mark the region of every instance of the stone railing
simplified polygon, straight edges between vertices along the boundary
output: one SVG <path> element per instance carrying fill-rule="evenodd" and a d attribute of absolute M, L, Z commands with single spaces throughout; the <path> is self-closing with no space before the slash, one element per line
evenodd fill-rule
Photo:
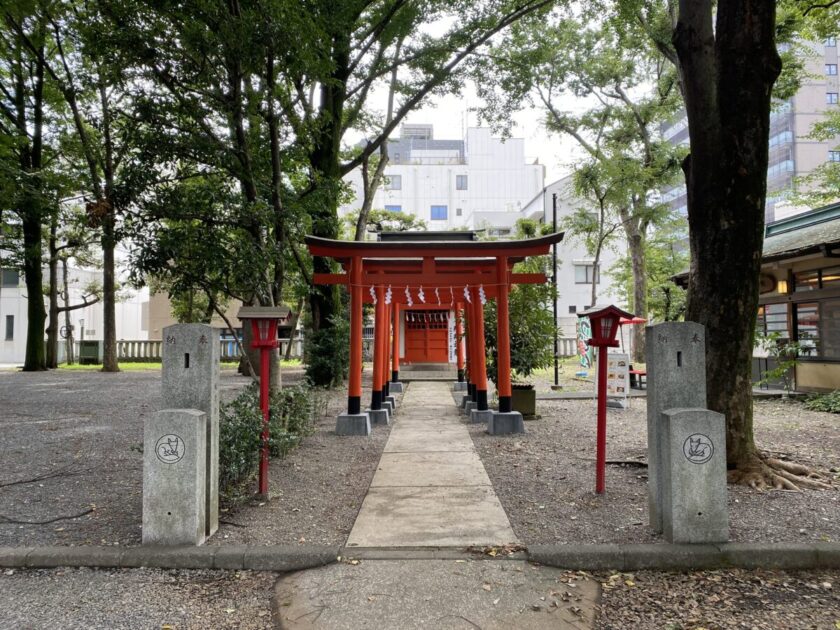
<path fill-rule="evenodd" d="M 117 340 L 117 355 L 119 361 L 130 362 L 160 362 L 162 354 L 162 340 Z M 234 340 L 220 340 L 220 357 L 222 362 L 230 362 L 238 360 L 240 356 L 239 348 Z M 292 343 L 292 351 L 290 357 L 295 358 L 302 358 L 303 340 L 298 336 Z M 280 340 L 280 350 L 281 356 L 285 356 L 286 347 L 290 340 Z"/>

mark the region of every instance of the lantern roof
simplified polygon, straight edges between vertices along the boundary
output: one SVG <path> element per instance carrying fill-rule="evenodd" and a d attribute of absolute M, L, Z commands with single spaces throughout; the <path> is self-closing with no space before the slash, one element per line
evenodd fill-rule
<path fill-rule="evenodd" d="M 280 306 L 276 307 L 268 306 L 242 306 L 237 314 L 237 318 L 241 320 L 248 319 L 275 319 L 279 320 L 287 318 L 291 311 L 288 307 Z"/>
<path fill-rule="evenodd" d="M 609 315 L 613 315 L 619 318 L 633 319 L 634 315 L 623 310 L 616 306 L 611 304 L 605 305 L 596 305 L 578 313 L 578 317 L 604 317 Z"/>

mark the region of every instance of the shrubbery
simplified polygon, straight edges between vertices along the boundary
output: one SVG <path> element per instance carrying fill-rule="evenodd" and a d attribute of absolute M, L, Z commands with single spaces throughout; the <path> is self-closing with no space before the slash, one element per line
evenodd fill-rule
<path fill-rule="evenodd" d="M 805 407 L 811 410 L 835 413 L 840 413 L 840 390 L 836 390 L 826 394 L 819 394 L 808 398 L 804 403 Z"/>
<path fill-rule="evenodd" d="M 233 401 L 220 405 L 219 467 L 220 471 L 220 492 L 224 498 L 230 500 L 240 493 L 243 485 L 252 479 L 258 468 L 260 453 L 263 419 L 259 404 L 259 389 L 255 382 L 247 387 Z M 305 386 L 298 385 L 284 388 L 273 394 L 270 401 L 269 448 L 272 457 L 284 457 L 301 442 L 302 438 L 313 433 L 313 423 L 318 405 L 318 393 Z"/>

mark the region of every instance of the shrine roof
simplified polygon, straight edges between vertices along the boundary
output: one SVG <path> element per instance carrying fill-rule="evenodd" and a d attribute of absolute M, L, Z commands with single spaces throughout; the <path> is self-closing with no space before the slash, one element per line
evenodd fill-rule
<path fill-rule="evenodd" d="M 305 242 L 312 255 L 330 257 L 341 261 L 355 257 L 400 259 L 429 257 L 451 259 L 508 257 L 513 262 L 521 260 L 528 256 L 548 254 L 550 246 L 561 241 L 565 233 L 559 232 L 536 238 L 517 240 L 479 241 L 452 240 L 398 241 L 346 241 L 329 239 L 313 236 L 305 236 Z"/>

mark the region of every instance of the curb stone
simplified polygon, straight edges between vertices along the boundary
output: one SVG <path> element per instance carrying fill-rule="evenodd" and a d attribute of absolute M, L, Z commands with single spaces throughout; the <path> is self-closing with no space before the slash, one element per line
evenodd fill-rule
<path fill-rule="evenodd" d="M 694 545 L 680 544 L 559 545 L 531 545 L 528 550 L 530 560 L 544 565 L 577 570 L 674 570 L 732 568 L 742 568 L 746 569 L 767 568 L 788 570 L 825 568 L 840 569 L 840 543 L 724 543 L 719 545 L 701 544 Z"/>
<path fill-rule="evenodd" d="M 96 546 L 4 547 L 0 547 L 0 567 L 11 568 L 97 567 L 110 568 L 222 569 L 237 570 L 248 569 L 285 572 L 313 568 L 336 562 L 340 552 L 339 547 L 315 546 L 300 547 L 287 545 L 258 547 L 244 546 L 217 546 L 149 546 L 128 548 Z"/>
<path fill-rule="evenodd" d="M 437 548 L 433 550 L 396 548 L 345 548 L 321 546 L 236 546 L 171 547 L 153 546 L 124 548 L 96 546 L 61 547 L 0 547 L 0 568 L 44 568 L 67 567 L 205 569 L 245 569 L 287 572 L 319 567 L 336 562 L 340 556 L 374 559 L 437 559 L 465 557 L 465 551 L 458 548 Z M 730 568 L 764 568 L 788 570 L 803 569 L 840 569 L 840 543 L 725 543 L 720 545 L 620 544 L 586 545 L 533 545 L 528 548 L 528 560 L 548 566 L 578 570 L 676 570 Z"/>

